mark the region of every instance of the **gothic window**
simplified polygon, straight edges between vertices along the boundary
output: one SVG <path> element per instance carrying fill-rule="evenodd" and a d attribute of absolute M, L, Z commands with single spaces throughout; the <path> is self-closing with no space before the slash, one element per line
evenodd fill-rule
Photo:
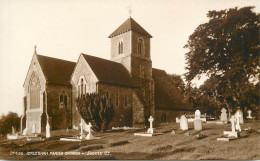
<path fill-rule="evenodd" d="M 122 54 L 123 52 L 123 42 L 121 40 L 118 44 L 118 54 Z"/>
<path fill-rule="evenodd" d="M 143 78 L 144 78 L 144 66 L 142 65 L 140 65 L 140 77 Z"/>
<path fill-rule="evenodd" d="M 81 80 L 81 95 L 83 95 L 83 86 L 84 88 L 83 84 L 84 86 L 83 81 L 83 77 Z"/>
<path fill-rule="evenodd" d="M 127 95 L 125 95 L 125 97 L 124 106 L 127 107 Z"/>
<path fill-rule="evenodd" d="M 144 53 L 144 40 L 141 38 L 138 39 L 138 42 L 137 51 L 138 49 L 137 53 L 141 55 Z"/>
<path fill-rule="evenodd" d="M 120 94 L 116 93 L 116 106 L 120 105 L 119 104 L 119 95 Z"/>
<path fill-rule="evenodd" d="M 65 94 L 64 99 L 64 105 L 66 109 L 67 107 L 67 96 Z"/>
<path fill-rule="evenodd" d="M 64 93 L 60 95 L 60 101 L 59 99 L 60 107 L 61 108 L 67 108 L 67 95 L 63 92 Z"/>
<path fill-rule="evenodd" d="M 40 108 L 40 81 L 37 75 L 33 72 L 32 76 L 31 77 L 30 83 L 29 85 L 30 89 L 29 93 L 30 91 L 30 109 L 33 109 Z"/>

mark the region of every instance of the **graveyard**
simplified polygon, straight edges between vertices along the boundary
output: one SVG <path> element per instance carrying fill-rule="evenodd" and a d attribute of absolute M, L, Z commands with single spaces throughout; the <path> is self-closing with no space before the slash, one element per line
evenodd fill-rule
<path fill-rule="evenodd" d="M 182 160 L 186 159 L 193 160 L 204 159 L 211 160 L 242 159 L 252 160 L 260 158 L 259 152 L 260 148 L 259 136 L 260 132 L 260 121 L 253 119 L 247 119 L 239 125 L 241 129 L 237 129 L 237 123 L 208 123 L 200 121 L 195 112 L 195 122 L 190 122 L 186 121 L 178 123 L 162 123 L 158 125 L 152 125 L 152 130 L 148 127 L 142 129 L 125 127 L 121 128 L 115 128 L 104 133 L 96 132 L 91 132 L 92 137 L 87 139 L 87 131 L 70 129 L 51 131 L 49 139 L 45 133 L 40 136 L 31 139 L 21 138 L 12 140 L 2 139 L 0 146 L 0 159 L 34 159 L 72 159 L 136 159 L 140 160 L 145 159 L 161 159 L 166 160 L 175 159 Z M 224 141 L 218 140 L 218 138 L 228 138 L 223 131 L 234 132 L 238 133 L 238 137 L 230 137 L 233 139 Z M 82 132 L 86 138 L 85 140 L 63 141 L 61 138 L 69 138 L 77 136 L 82 139 Z M 143 136 L 134 134 L 159 134 L 161 135 Z M 88 128 L 92 127 L 89 123 Z M 90 139 L 94 137 L 99 139 Z M 151 118 L 150 123 L 154 120 Z M 187 125 L 182 125 L 187 123 Z"/>

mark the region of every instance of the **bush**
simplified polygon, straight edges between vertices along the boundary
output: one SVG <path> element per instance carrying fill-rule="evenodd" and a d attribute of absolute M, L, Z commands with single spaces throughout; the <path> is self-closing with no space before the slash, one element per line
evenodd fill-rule
<path fill-rule="evenodd" d="M 20 118 L 19 118 L 17 113 L 11 112 L 10 112 L 6 115 L 2 115 L 0 119 L 0 134 L 5 135 L 12 132 L 12 125 L 17 131 L 20 127 Z"/>
<path fill-rule="evenodd" d="M 101 131 L 105 132 L 109 124 L 113 118 L 114 116 L 114 109 L 111 98 L 110 99 L 107 95 L 103 94 L 91 93 L 93 94 L 89 94 L 83 95 L 79 98 L 76 99 L 77 107 L 81 115 L 85 122 L 91 122 L 94 130 L 98 131 L 103 130 Z"/>

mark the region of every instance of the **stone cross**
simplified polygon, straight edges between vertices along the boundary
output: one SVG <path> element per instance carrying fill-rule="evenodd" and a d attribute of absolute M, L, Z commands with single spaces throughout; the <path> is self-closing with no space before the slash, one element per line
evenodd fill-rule
<path fill-rule="evenodd" d="M 253 112 L 249 109 L 247 112 L 248 112 L 248 114 L 247 118 L 253 119 L 252 118 L 251 113 Z"/>
<path fill-rule="evenodd" d="M 130 5 L 127 7 L 128 11 L 128 12 L 131 18 L 132 10 Z"/>
<path fill-rule="evenodd" d="M 241 133 L 241 128 L 239 122 L 241 116 L 239 112 L 237 112 L 235 116 L 236 118 L 236 130 L 239 130 Z"/>
<path fill-rule="evenodd" d="M 48 121 L 47 120 L 46 131 L 46 138 L 50 138 L 50 126 Z"/>
<path fill-rule="evenodd" d="M 152 116 L 149 116 L 151 117 L 147 120 L 150 122 L 150 127 L 147 132 L 148 133 L 154 134 L 153 133 L 153 127 L 152 123 L 154 120 Z"/>
<path fill-rule="evenodd" d="M 232 132 L 235 132 L 235 117 L 233 115 L 230 120 L 232 125 Z"/>
<path fill-rule="evenodd" d="M 80 124 L 81 130 L 80 135 L 80 139 L 83 139 L 83 119 L 81 117 L 81 123 Z"/>
<path fill-rule="evenodd" d="M 88 135 L 86 137 L 87 140 L 92 139 L 90 138 L 94 138 L 93 137 L 91 133 L 91 128 L 92 126 L 90 122 L 88 123 L 90 124 L 86 125 L 86 129 L 88 133 Z"/>
<path fill-rule="evenodd" d="M 195 119 L 200 119 L 201 113 L 199 110 L 196 110 L 195 113 Z"/>

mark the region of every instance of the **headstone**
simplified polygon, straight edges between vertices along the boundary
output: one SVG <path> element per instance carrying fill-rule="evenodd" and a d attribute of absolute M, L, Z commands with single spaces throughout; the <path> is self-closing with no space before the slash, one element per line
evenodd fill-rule
<path fill-rule="evenodd" d="M 198 110 L 196 110 L 195 113 L 195 119 L 200 119 L 201 115 L 201 112 Z"/>
<path fill-rule="evenodd" d="M 50 138 L 50 126 L 48 121 L 47 120 L 46 131 L 46 138 Z"/>
<path fill-rule="evenodd" d="M 235 118 L 233 115 L 230 119 L 232 126 L 232 131 L 224 131 L 224 134 L 227 134 L 229 138 L 230 137 L 236 137 L 237 139 L 238 136 L 236 131 L 235 130 Z"/>
<path fill-rule="evenodd" d="M 12 135 L 15 135 L 15 129 L 12 125 Z"/>
<path fill-rule="evenodd" d="M 33 134 L 36 133 L 36 127 L 35 123 L 32 127 L 32 132 Z"/>
<path fill-rule="evenodd" d="M 83 134 L 84 136 L 83 131 L 83 119 L 81 117 L 80 129 L 81 127 L 80 137 L 81 141 L 83 138 Z"/>
<path fill-rule="evenodd" d="M 238 112 L 239 113 L 241 117 L 240 117 L 239 121 L 240 123 L 244 123 L 243 118 L 243 114 L 241 110 L 239 109 L 238 109 L 235 114 L 235 116 Z"/>
<path fill-rule="evenodd" d="M 147 120 L 150 122 L 150 127 L 147 131 L 147 133 L 153 134 L 154 130 L 153 132 L 153 125 L 152 124 L 154 120 L 152 116 L 149 116 L 151 117 Z"/>
<path fill-rule="evenodd" d="M 179 123 L 179 119 L 180 118 L 176 117 L 176 123 Z"/>
<path fill-rule="evenodd" d="M 93 137 L 91 133 L 91 128 L 92 126 L 90 122 L 88 123 L 90 124 L 86 125 L 86 129 L 88 133 L 86 137 L 87 140 L 93 139 Z"/>
<path fill-rule="evenodd" d="M 28 129 L 29 128 L 25 128 L 23 131 L 23 135 L 27 135 Z"/>
<path fill-rule="evenodd" d="M 252 119 L 251 113 L 253 112 L 249 109 L 247 112 L 248 112 L 248 114 L 247 118 Z"/>
<path fill-rule="evenodd" d="M 202 120 L 198 119 L 195 119 L 194 122 L 194 129 L 198 131 L 198 130 L 202 130 Z"/>
<path fill-rule="evenodd" d="M 175 135 L 176 133 L 173 129 L 171 133 L 173 135 Z"/>
<path fill-rule="evenodd" d="M 221 112 L 221 116 L 220 120 L 224 122 L 227 122 L 227 112 L 226 114 L 227 110 L 224 108 L 222 108 Z"/>
<path fill-rule="evenodd" d="M 188 120 L 187 119 L 183 114 L 180 119 L 180 129 L 183 130 L 188 130 Z"/>
<path fill-rule="evenodd" d="M 238 129 L 241 133 L 241 128 L 239 122 L 240 122 L 240 118 L 241 116 L 239 112 L 238 113 L 237 112 L 235 116 L 236 118 L 236 126 L 235 127 L 237 131 Z"/>

